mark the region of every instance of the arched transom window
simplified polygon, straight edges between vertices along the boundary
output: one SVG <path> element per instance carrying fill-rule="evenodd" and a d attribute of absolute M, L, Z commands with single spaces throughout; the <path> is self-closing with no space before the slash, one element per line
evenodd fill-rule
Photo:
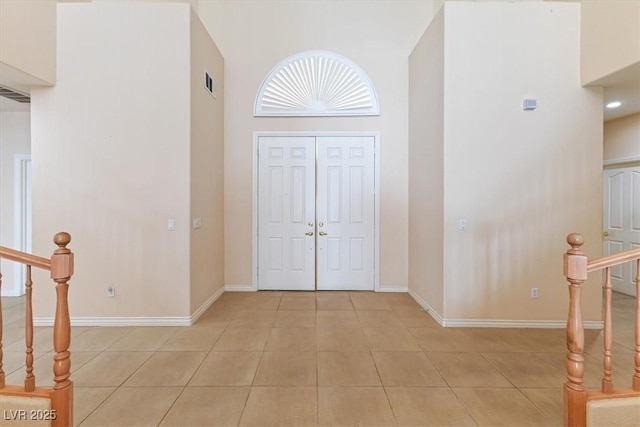
<path fill-rule="evenodd" d="M 380 114 L 376 92 L 370 80 L 364 71 L 350 60 L 333 52 L 323 51 L 307 51 L 292 56 L 279 63 L 264 79 L 257 94 L 254 109 L 254 116 L 374 116 Z"/>

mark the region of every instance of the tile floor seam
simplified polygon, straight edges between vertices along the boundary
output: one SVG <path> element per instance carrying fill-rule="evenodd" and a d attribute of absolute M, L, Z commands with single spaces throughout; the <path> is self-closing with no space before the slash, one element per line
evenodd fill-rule
<path fill-rule="evenodd" d="M 80 426 L 95 412 L 120 388 L 118 387 L 113 387 L 113 390 L 92 410 L 84 417 L 82 421 L 81 421 L 76 425 Z M 74 390 L 75 392 L 75 388 L 74 386 Z"/>
<path fill-rule="evenodd" d="M 503 377 L 504 377 L 506 381 L 510 383 L 512 387 L 510 388 L 517 388 L 516 384 L 511 380 L 496 366 L 485 356 L 485 353 L 480 352 L 476 353 L 478 354 L 485 359 L 485 360 L 489 365 L 490 366 Z"/>
<path fill-rule="evenodd" d="M 180 392 L 176 397 L 174 401 L 173 401 L 157 424 L 157 426 L 160 426 L 169 413 L 186 389 L 186 385 L 185 385 Z"/>
<path fill-rule="evenodd" d="M 516 387 L 516 389 L 521 396 L 523 397 L 541 413 L 544 417 L 549 418 L 550 418 L 539 406 L 524 393 L 523 392 L 520 388 Z M 538 388 L 536 387 L 531 387 L 534 388 Z"/>
<path fill-rule="evenodd" d="M 444 375 L 441 370 L 435 362 L 430 358 L 428 353 L 424 350 L 423 352 L 427 358 L 434 367 L 434 368 L 438 373 L 449 389 L 453 388 L 452 387 L 451 385 Z"/>

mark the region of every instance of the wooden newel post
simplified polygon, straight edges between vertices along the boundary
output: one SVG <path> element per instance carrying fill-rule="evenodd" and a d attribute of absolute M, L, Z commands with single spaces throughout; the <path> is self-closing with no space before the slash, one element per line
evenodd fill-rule
<path fill-rule="evenodd" d="M 54 348 L 55 352 L 53 369 L 55 382 L 51 399 L 52 407 L 57 410 L 57 417 L 52 426 L 72 426 L 73 390 L 72 383 L 69 378 L 71 365 L 69 348 L 71 328 L 68 301 L 68 282 L 73 274 L 74 266 L 74 255 L 66 246 L 71 242 L 71 236 L 65 232 L 55 234 L 53 241 L 59 247 L 54 252 L 51 258 L 51 278 L 56 282 L 56 308 L 53 331 L 54 335 Z"/>
<path fill-rule="evenodd" d="M 584 238 L 579 233 L 572 233 L 567 236 L 567 241 L 571 247 L 564 256 L 564 274 L 569 284 L 569 313 L 567 321 L 567 380 L 564 386 L 564 426 L 586 426 L 586 393 L 583 386 L 584 378 L 584 329 L 581 308 L 581 298 L 582 284 L 587 278 L 587 258 L 580 249 L 584 242 Z"/>

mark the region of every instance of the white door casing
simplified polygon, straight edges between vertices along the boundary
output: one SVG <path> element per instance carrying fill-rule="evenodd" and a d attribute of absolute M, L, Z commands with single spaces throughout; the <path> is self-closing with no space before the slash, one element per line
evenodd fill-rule
<path fill-rule="evenodd" d="M 604 227 L 603 252 L 605 256 L 632 249 L 640 248 L 640 166 L 623 168 L 609 169 L 604 170 L 603 177 L 603 221 Z M 611 272 L 612 286 L 614 290 L 630 295 L 636 295 L 635 282 L 637 264 L 632 262 L 613 267 Z"/>
<path fill-rule="evenodd" d="M 311 137 L 290 138 L 286 137 L 262 137 L 259 142 L 259 208 L 260 212 L 258 228 L 259 264 L 260 289 L 315 290 L 315 202 L 315 139 Z"/>
<path fill-rule="evenodd" d="M 253 282 L 252 289 L 291 289 L 296 290 L 325 289 L 358 290 L 379 290 L 379 243 L 376 237 L 379 233 L 379 198 L 377 193 L 379 176 L 378 134 L 370 132 L 255 132 L 254 137 Z M 282 173 L 282 188 L 289 188 L 301 174 L 297 159 L 288 158 L 269 160 L 269 148 L 282 148 L 284 157 L 286 149 L 305 147 L 312 140 L 313 163 L 305 163 L 305 185 L 298 183 L 296 188 L 312 189 L 305 193 L 305 208 L 307 215 L 306 221 L 300 224 L 300 216 L 290 215 L 289 219 L 283 214 L 282 226 L 275 221 L 278 211 L 269 212 L 271 201 L 278 200 L 279 179 Z M 289 266 L 300 265 L 300 235 L 305 237 L 305 253 L 314 253 L 312 258 L 305 257 L 305 269 L 290 270 L 295 279 L 283 276 Z M 300 202 L 283 191 L 282 202 L 286 209 L 300 206 Z M 282 258 L 272 257 L 269 251 L 278 255 L 280 244 L 288 239 L 294 243 L 283 246 Z M 306 263 L 314 261 L 312 273 Z M 347 154 L 337 159 L 337 150 Z M 314 175 L 308 174 L 309 166 L 313 165 Z M 286 228 L 287 220 L 291 223 L 288 231 L 277 227 Z M 274 188 L 277 194 L 266 194 Z M 277 171 L 281 166 L 288 170 Z M 313 236 L 303 236 L 311 231 Z M 266 219 L 267 212 L 273 219 Z M 318 232 L 327 233 L 318 237 Z M 275 165 L 271 172 L 266 172 Z"/>
<path fill-rule="evenodd" d="M 318 157 L 317 176 L 317 203 L 316 212 L 318 224 L 317 252 L 317 290 L 373 290 L 374 268 L 374 142 L 372 137 L 319 137 L 317 144 Z"/>

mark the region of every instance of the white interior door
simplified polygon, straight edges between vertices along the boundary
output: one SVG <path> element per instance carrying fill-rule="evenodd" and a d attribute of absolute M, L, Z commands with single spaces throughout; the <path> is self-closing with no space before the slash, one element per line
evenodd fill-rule
<path fill-rule="evenodd" d="M 374 142 L 373 137 L 318 137 L 317 204 L 316 208 L 317 228 L 317 290 L 374 290 L 375 233 Z"/>
<path fill-rule="evenodd" d="M 606 169 L 603 175 L 603 220 L 604 226 L 603 253 L 608 255 L 640 247 L 640 167 L 628 167 L 629 168 Z M 636 295 L 635 283 L 636 271 L 636 263 L 627 263 L 612 268 L 611 272 L 613 289 L 620 292 L 631 295 Z"/>
<path fill-rule="evenodd" d="M 260 137 L 259 141 L 258 156 L 258 289 L 301 290 L 315 290 L 315 137 Z"/>
<path fill-rule="evenodd" d="M 324 137 L 260 136 L 258 143 L 258 289 L 282 290 L 373 290 L 375 277 L 375 145 L 373 136 Z"/>

